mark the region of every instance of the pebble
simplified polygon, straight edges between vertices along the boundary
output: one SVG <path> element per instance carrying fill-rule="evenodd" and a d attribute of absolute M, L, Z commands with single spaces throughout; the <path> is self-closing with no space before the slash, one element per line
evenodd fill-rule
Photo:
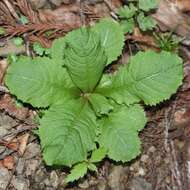
<path fill-rule="evenodd" d="M 11 183 L 12 183 L 12 184 L 16 190 L 29 190 L 29 181 L 23 178 L 19 178 L 14 176 Z"/>
<path fill-rule="evenodd" d="M 140 161 L 137 161 L 135 162 L 131 165 L 129 169 L 131 170 L 129 171 L 138 171 L 138 170 L 140 166 L 138 165 L 140 165 L 139 162 Z"/>
<path fill-rule="evenodd" d="M 40 169 L 36 172 L 35 177 L 35 182 L 39 183 L 43 181 L 46 177 L 45 173 Z"/>
<path fill-rule="evenodd" d="M 5 190 L 7 187 L 9 183 L 9 181 L 11 178 L 10 174 L 9 173 L 8 169 L 2 167 L 1 169 L 0 167 L 0 188 L 1 190 Z"/>
<path fill-rule="evenodd" d="M 123 181 L 123 178 L 126 174 L 126 169 L 122 166 L 114 166 L 111 171 L 111 172 L 108 177 L 108 184 L 111 189 L 118 190 L 123 190 L 125 189 L 124 185 L 125 184 L 120 182 Z"/>
<path fill-rule="evenodd" d="M 137 175 L 142 176 L 144 176 L 146 174 L 145 169 L 144 170 L 141 166 L 138 171 Z"/>
<path fill-rule="evenodd" d="M 50 174 L 50 182 L 52 186 L 56 189 L 58 187 L 59 183 L 59 178 L 56 172 L 54 171 L 53 170 Z"/>
<path fill-rule="evenodd" d="M 133 190 L 153 190 L 152 185 L 149 183 L 143 178 L 139 177 L 134 177 L 136 178 L 133 178 L 132 182 L 130 184 L 130 188 L 128 189 Z"/>
<path fill-rule="evenodd" d="M 153 153 L 157 150 L 156 149 L 154 146 L 151 146 L 148 150 L 148 152 Z"/>
<path fill-rule="evenodd" d="M 147 163 L 149 158 L 149 156 L 145 154 L 146 155 L 142 155 L 140 161 L 141 159 L 141 162 Z"/>
<path fill-rule="evenodd" d="M 83 189 L 85 189 L 89 188 L 89 185 L 88 180 L 84 180 L 83 182 L 78 184 L 79 187 Z"/>
<path fill-rule="evenodd" d="M 30 159 L 35 157 L 36 156 L 40 155 L 40 146 L 36 143 L 30 143 L 29 145 L 28 143 L 26 150 L 24 154 L 24 158 L 26 159 Z"/>
<path fill-rule="evenodd" d="M 39 166 L 40 163 L 39 162 L 41 161 L 37 160 L 31 160 L 33 159 L 26 161 L 26 171 L 25 172 L 26 176 L 32 176 L 35 172 Z"/>

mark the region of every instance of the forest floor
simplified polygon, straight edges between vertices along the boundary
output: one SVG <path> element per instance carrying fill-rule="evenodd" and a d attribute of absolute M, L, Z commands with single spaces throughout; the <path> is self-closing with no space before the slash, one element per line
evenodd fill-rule
<path fill-rule="evenodd" d="M 68 172 L 66 169 L 47 167 L 42 159 L 41 151 L 38 137 L 32 132 L 35 127 L 33 119 L 36 113 L 36 111 L 30 107 L 19 107 L 17 102 L 13 96 L 12 98 L 3 83 L 3 78 L 8 65 L 6 57 L 11 53 L 20 54 L 24 53 L 31 54 L 29 47 L 31 43 L 38 41 L 48 48 L 51 44 L 52 39 L 56 38 L 81 25 L 81 22 L 88 24 L 97 20 L 102 17 L 111 16 L 115 15 L 115 10 L 122 5 L 126 1 L 116 0 L 88 0 L 80 2 L 73 0 L 15 0 L 11 1 L 5 0 L 0 1 L 0 25 L 7 28 L 7 36 L 0 38 L 0 190 L 60 190 L 64 189 L 73 190 L 87 189 L 92 190 L 190 190 L 190 45 L 188 37 L 190 34 L 190 27 L 189 20 L 190 2 L 183 0 L 176 1 L 168 0 L 161 1 L 158 10 L 152 15 L 158 22 L 158 28 L 162 31 L 171 31 L 184 38 L 179 47 L 179 55 L 184 59 L 184 79 L 183 84 L 175 95 L 169 100 L 156 107 L 145 107 L 148 118 L 148 122 L 144 130 L 139 134 L 142 141 L 142 153 L 134 160 L 125 164 L 119 163 L 106 159 L 99 165 L 98 173 L 88 173 L 86 177 L 69 186 L 65 187 L 64 179 Z M 126 48 L 119 62 L 127 59 L 131 44 L 137 44 L 140 48 L 145 49 L 152 48 L 152 39 L 148 36 L 138 32 L 126 40 Z M 23 34 L 25 41 L 24 47 L 17 48 L 11 41 L 11 37 Z M 18 25 L 18 10 L 31 21 L 26 27 Z M 43 32 L 51 29 L 54 31 L 52 35 L 46 38 Z"/>

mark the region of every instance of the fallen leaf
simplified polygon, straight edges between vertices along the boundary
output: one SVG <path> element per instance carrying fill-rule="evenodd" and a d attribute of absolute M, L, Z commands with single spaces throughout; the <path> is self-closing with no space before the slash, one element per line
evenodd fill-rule
<path fill-rule="evenodd" d="M 19 143 L 19 146 L 18 151 L 20 155 L 23 155 L 25 151 L 28 141 L 30 135 L 27 133 L 17 138 Z"/>
<path fill-rule="evenodd" d="M 20 120 L 22 120 L 26 119 L 29 115 L 29 109 L 25 107 L 20 107 L 22 108 L 17 107 L 15 103 L 13 98 L 8 94 L 5 94 L 0 100 L 0 109 L 3 110 L 9 114 L 9 115 L 14 117 Z"/>
<path fill-rule="evenodd" d="M 8 156 L 4 158 L 3 161 L 3 166 L 10 170 L 14 168 L 15 162 L 15 161 L 13 156 Z"/>
<path fill-rule="evenodd" d="M 188 38 L 190 35 L 190 21 L 189 16 L 186 15 L 177 7 L 175 2 L 173 1 L 160 0 L 159 7 L 156 12 L 156 13 L 152 15 L 156 20 L 157 21 L 159 26 L 162 29 L 160 30 L 166 31 L 168 30 L 173 31 L 179 35 Z"/>

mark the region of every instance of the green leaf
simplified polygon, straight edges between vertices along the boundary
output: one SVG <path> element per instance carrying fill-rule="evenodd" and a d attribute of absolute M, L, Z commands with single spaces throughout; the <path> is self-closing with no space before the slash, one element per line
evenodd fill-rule
<path fill-rule="evenodd" d="M 32 59 L 29 57 L 21 56 L 13 64 L 12 63 L 8 69 L 6 77 L 6 84 L 12 93 L 12 94 L 16 95 L 18 99 L 22 100 L 24 102 L 32 104 L 35 107 L 46 107 L 50 105 L 59 101 L 64 101 L 67 99 L 73 98 L 80 94 L 72 82 L 66 70 L 58 65 L 50 59 L 46 57 L 39 57 Z"/>
<path fill-rule="evenodd" d="M 93 151 L 90 159 L 90 162 L 94 163 L 102 161 L 105 157 L 107 152 L 107 150 L 103 147 L 101 147 Z"/>
<path fill-rule="evenodd" d="M 66 183 L 72 182 L 79 179 L 80 178 L 82 178 L 87 172 L 88 168 L 88 164 L 85 162 L 81 162 L 83 163 L 80 163 L 74 166 L 72 170 L 71 170 L 69 175 L 66 177 L 65 182 Z"/>
<path fill-rule="evenodd" d="M 153 18 L 149 16 L 145 16 L 143 12 L 141 12 L 137 17 L 137 21 L 141 30 L 144 31 L 151 30 L 156 26 L 156 22 Z"/>
<path fill-rule="evenodd" d="M 53 41 L 52 46 L 50 50 L 50 53 L 51 57 L 61 64 L 63 65 L 64 52 L 65 46 L 65 38 L 63 37 L 58 39 L 57 39 Z"/>
<path fill-rule="evenodd" d="M 139 8 L 144 11 L 150 11 L 152 9 L 156 9 L 158 6 L 158 0 L 139 0 Z"/>
<path fill-rule="evenodd" d="M 124 18 L 124 19 L 128 18 L 127 19 L 134 17 L 132 16 L 135 16 L 137 9 L 131 2 L 129 5 L 129 6 L 124 5 L 123 7 L 119 8 L 119 10 L 117 12 L 120 18 Z"/>
<path fill-rule="evenodd" d="M 47 55 L 51 52 L 48 51 L 51 51 L 47 48 L 42 47 L 42 46 L 39 42 L 35 42 L 33 45 L 33 50 L 34 50 L 36 54 L 41 56 L 45 54 L 46 55 Z"/>
<path fill-rule="evenodd" d="M 92 163 L 88 163 L 88 169 L 95 172 L 98 172 L 96 165 Z"/>
<path fill-rule="evenodd" d="M 29 21 L 27 17 L 23 15 L 21 15 L 19 19 L 19 20 L 21 23 L 21 24 L 25 25 L 29 23 Z"/>
<path fill-rule="evenodd" d="M 76 100 L 72 100 L 68 101 L 61 105 L 55 105 L 50 108 L 45 114 L 45 116 L 41 119 L 40 124 L 40 128 L 39 128 L 41 144 L 43 148 L 43 155 L 45 160 L 48 165 L 61 165 L 70 166 L 78 162 L 86 161 L 87 157 L 87 152 L 93 150 L 95 146 L 96 130 L 97 130 L 96 121 L 96 117 L 93 111 L 89 107 L 87 102 L 78 99 Z"/>
<path fill-rule="evenodd" d="M 92 92 L 95 87 L 99 81 L 102 75 L 102 73 L 107 61 L 107 58 L 105 54 L 104 49 L 101 45 L 99 36 L 96 33 L 85 28 L 80 28 L 82 29 L 75 30 L 69 33 L 65 38 L 66 47 L 65 50 L 65 55 L 64 53 L 65 58 L 64 62 L 72 79 L 73 82 L 84 92 Z"/>
<path fill-rule="evenodd" d="M 116 22 L 112 19 L 103 19 L 92 28 L 92 30 L 93 30 L 99 34 L 101 38 L 101 42 L 102 44 L 105 48 L 106 53 L 108 57 L 107 65 L 113 62 L 114 61 L 121 55 L 124 44 L 124 39 L 125 41 L 124 34 L 122 28 L 119 23 Z"/>
<path fill-rule="evenodd" d="M 89 98 L 89 101 L 91 104 L 95 112 L 98 116 L 100 116 L 104 114 L 108 114 L 112 109 L 113 111 L 113 107 L 109 102 L 109 100 L 105 98 L 105 97 L 100 94 L 92 93 L 91 95 L 90 93 L 88 100 Z"/>
<path fill-rule="evenodd" d="M 120 161 L 124 162 L 129 161 L 133 159 L 138 155 L 140 154 L 140 140 L 138 137 L 138 131 L 142 130 L 146 123 L 146 119 L 145 114 L 142 108 L 138 105 L 134 105 L 129 107 L 123 106 L 119 106 L 110 114 L 108 118 L 106 118 L 102 127 L 102 133 L 99 140 L 100 145 L 106 148 L 108 152 L 107 153 L 110 158 L 116 161 Z"/>
<path fill-rule="evenodd" d="M 133 18 L 126 20 L 121 20 L 121 22 L 120 23 L 124 33 L 132 33 L 133 32 L 135 27 L 135 23 Z"/>
<path fill-rule="evenodd" d="M 164 100 L 169 99 L 171 95 L 175 93 L 178 87 L 182 84 L 183 74 L 182 64 L 182 60 L 179 56 L 163 51 L 161 53 L 157 53 L 153 51 L 147 51 L 145 52 L 140 52 L 131 58 L 130 63 L 120 68 L 117 73 L 113 76 L 104 76 L 104 78 L 101 82 L 96 91 L 97 92 L 109 97 L 113 98 L 118 104 L 124 103 L 128 105 L 143 100 L 146 105 L 155 105 L 160 102 Z"/>
<path fill-rule="evenodd" d="M 18 47 L 22 45 L 23 43 L 23 39 L 21 37 L 17 37 L 12 39 L 14 44 Z"/>

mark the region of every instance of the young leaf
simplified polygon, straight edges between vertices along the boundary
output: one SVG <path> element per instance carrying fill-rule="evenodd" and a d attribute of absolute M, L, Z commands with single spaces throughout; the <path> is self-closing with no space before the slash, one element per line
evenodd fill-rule
<path fill-rule="evenodd" d="M 121 22 L 120 23 L 124 33 L 132 33 L 134 29 L 135 25 L 134 19 L 132 17 L 131 19 L 125 20 L 121 20 Z"/>
<path fill-rule="evenodd" d="M 156 26 L 156 22 L 153 18 L 149 16 L 145 16 L 143 12 L 141 12 L 137 17 L 137 21 L 141 30 L 144 31 L 151 30 Z"/>
<path fill-rule="evenodd" d="M 103 114 L 108 114 L 112 109 L 113 111 L 113 107 L 109 102 L 109 100 L 105 98 L 105 97 L 100 94 L 99 94 L 94 93 L 90 94 L 89 98 L 89 102 L 91 103 L 94 110 L 97 115 L 100 116 Z"/>
<path fill-rule="evenodd" d="M 90 162 L 94 163 L 102 161 L 106 155 L 107 151 L 104 147 L 101 147 L 93 151 L 90 159 Z"/>
<path fill-rule="evenodd" d="M 13 64 L 12 63 L 8 69 L 5 81 L 7 85 L 13 94 L 17 96 L 17 98 L 32 105 L 36 107 L 46 107 L 58 101 L 72 98 L 77 95 L 78 91 L 74 86 L 67 73 L 66 69 L 59 67 L 50 59 L 46 57 L 39 57 L 32 59 L 29 57 L 21 56 Z"/>
<path fill-rule="evenodd" d="M 88 163 L 88 169 L 94 172 L 98 172 L 96 165 L 92 163 Z"/>
<path fill-rule="evenodd" d="M 50 50 L 50 54 L 52 58 L 53 59 L 54 59 L 58 62 L 63 65 L 64 52 L 65 46 L 65 38 L 63 37 L 58 39 L 57 39 L 53 41 L 52 46 Z"/>
<path fill-rule="evenodd" d="M 152 9 L 156 9 L 158 6 L 158 0 L 139 0 L 139 8 L 144 11 L 146 11 L 146 12 L 151 10 Z"/>
<path fill-rule="evenodd" d="M 146 123 L 146 119 L 145 114 L 142 108 L 138 105 L 134 105 L 129 107 L 123 106 L 119 106 L 110 114 L 108 118 L 106 118 L 102 127 L 102 133 L 99 140 L 100 145 L 106 148 L 108 152 L 107 153 L 110 158 L 116 161 L 120 161 L 124 162 L 129 161 L 135 158 L 140 152 L 140 140 L 138 137 L 138 131 L 139 131 L 144 127 Z"/>
<path fill-rule="evenodd" d="M 117 101 L 119 104 L 124 103 L 128 105 L 138 101 L 143 100 L 145 104 L 150 105 L 155 105 L 160 102 L 167 99 L 176 92 L 177 88 L 181 85 L 183 77 L 182 60 L 179 56 L 163 51 L 161 53 L 157 53 L 153 51 L 148 51 L 144 52 L 140 52 L 135 55 L 131 59 L 129 64 L 120 68 L 118 72 L 112 77 L 106 77 L 100 84 L 96 91 L 108 97 L 110 97 Z"/>
<path fill-rule="evenodd" d="M 41 143 L 43 148 L 43 155 L 45 160 L 48 165 L 61 165 L 70 166 L 78 162 L 86 161 L 87 156 L 87 152 L 93 150 L 95 146 L 94 142 L 96 137 L 96 117 L 94 113 L 90 108 L 87 103 L 79 99 L 75 100 L 68 101 L 61 105 L 55 105 L 50 108 L 45 114 L 45 116 L 41 119 L 40 124 L 39 130 Z"/>
<path fill-rule="evenodd" d="M 88 168 L 88 164 L 85 162 L 81 162 L 83 163 L 76 164 L 70 172 L 70 174 L 66 177 L 65 182 L 66 183 L 72 182 L 79 179 L 80 178 L 82 178 L 87 172 Z"/>
<path fill-rule="evenodd" d="M 25 25 L 29 23 L 29 21 L 27 17 L 23 15 L 21 15 L 19 19 L 19 20 L 21 23 L 21 24 Z"/>
<path fill-rule="evenodd" d="M 66 36 L 65 41 L 66 45 L 65 52 L 65 57 L 64 62 L 73 81 L 83 92 L 92 92 L 95 87 L 100 79 L 102 75 L 102 73 L 107 61 L 107 58 L 105 54 L 104 49 L 101 45 L 99 36 L 96 33 L 85 28 L 75 30 L 71 32 Z"/>
<path fill-rule="evenodd" d="M 39 42 L 35 42 L 33 45 L 33 50 L 34 50 L 36 54 L 41 56 L 45 54 L 46 55 L 47 55 L 51 52 L 48 51 L 51 51 L 47 48 L 42 47 L 42 46 Z"/>
<path fill-rule="evenodd" d="M 137 9 L 132 3 L 128 6 L 125 5 L 119 9 L 118 12 L 117 12 L 120 18 L 128 19 L 131 18 L 136 14 Z"/>
<path fill-rule="evenodd" d="M 23 43 L 23 39 L 20 37 L 17 37 L 13 38 L 13 43 L 18 47 L 22 45 Z"/>
<path fill-rule="evenodd" d="M 107 65 L 109 64 L 115 60 L 121 55 L 124 44 L 124 34 L 122 29 L 120 25 L 112 19 L 103 19 L 92 28 L 92 29 L 100 35 L 101 39 L 102 46 L 106 47 L 105 48 L 106 54 L 108 57 Z"/>

